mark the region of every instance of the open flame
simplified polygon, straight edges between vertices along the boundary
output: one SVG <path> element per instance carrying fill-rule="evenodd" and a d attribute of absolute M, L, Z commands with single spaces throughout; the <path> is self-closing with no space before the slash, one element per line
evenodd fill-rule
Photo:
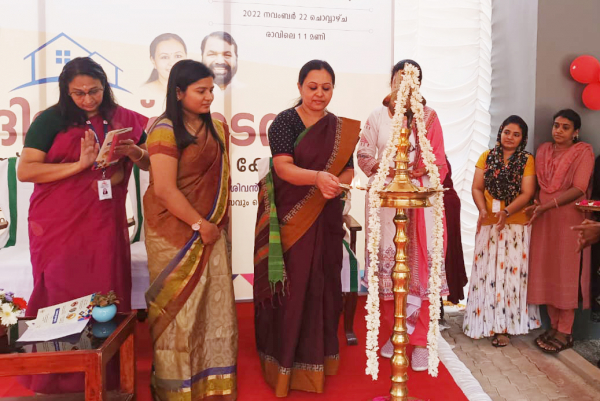
<path fill-rule="evenodd" d="M 352 181 L 352 187 L 361 190 L 367 190 L 366 186 L 365 186 L 361 183 L 361 179 L 359 174 L 355 175 Z"/>

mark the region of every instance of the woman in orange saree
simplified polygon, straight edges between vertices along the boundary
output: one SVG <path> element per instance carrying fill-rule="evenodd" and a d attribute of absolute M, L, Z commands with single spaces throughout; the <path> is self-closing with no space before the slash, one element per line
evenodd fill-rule
<path fill-rule="evenodd" d="M 158 118 L 149 135 L 148 143 L 151 162 L 150 184 L 144 198 L 146 239 L 151 286 L 146 294 L 149 310 L 149 324 L 154 347 L 154 366 L 152 385 L 155 400 L 167 401 L 176 400 L 236 400 L 237 324 L 231 270 L 224 229 L 228 222 L 229 162 L 227 154 L 228 133 L 226 125 L 210 118 L 210 105 L 212 101 L 213 74 L 205 65 L 191 60 L 183 60 L 174 65 L 170 73 L 165 114 Z"/>
<path fill-rule="evenodd" d="M 353 175 L 352 155 L 357 142 L 360 126 L 358 121 L 340 118 L 324 110 L 332 97 L 335 76 L 329 64 L 320 60 L 309 61 L 301 70 L 298 83 L 302 101 L 296 107 L 283 111 L 274 120 L 269 130 L 269 141 L 273 156 L 271 171 L 260 181 L 259 202 L 255 244 L 255 274 L 254 291 L 256 340 L 264 377 L 278 397 L 285 397 L 290 389 L 321 393 L 324 388 L 325 375 L 336 374 L 339 363 L 338 324 L 342 306 L 341 275 L 344 233 L 342 219 L 343 203 L 340 197 L 340 183 L 350 183 Z"/>

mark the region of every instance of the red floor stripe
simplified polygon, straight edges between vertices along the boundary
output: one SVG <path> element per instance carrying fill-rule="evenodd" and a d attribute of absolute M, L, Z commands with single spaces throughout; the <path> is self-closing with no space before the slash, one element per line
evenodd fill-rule
<path fill-rule="evenodd" d="M 355 328 L 359 342 L 359 346 L 347 346 L 341 328 L 339 333 L 341 344 L 341 367 L 338 375 L 327 377 L 325 392 L 320 394 L 291 391 L 286 400 L 330 400 L 365 401 L 388 393 L 390 386 L 390 367 L 389 360 L 380 360 L 380 373 L 378 381 L 373 381 L 364 374 L 366 359 L 364 348 L 366 333 L 364 317 L 364 298 L 360 296 L 355 321 Z M 262 378 L 258 356 L 255 347 L 254 336 L 253 303 L 238 303 L 237 308 L 239 327 L 238 383 L 239 401 L 258 401 L 277 400 L 272 391 L 265 383 Z M 466 399 L 444 366 L 440 364 L 438 378 L 432 378 L 424 372 L 414 372 L 409 369 L 409 380 L 408 384 L 410 396 L 423 400 L 436 401 L 461 401 Z M 139 401 L 151 401 L 149 387 L 152 358 L 151 343 L 146 323 L 137 325 L 137 392 Z M 0 397 L 9 396 L 31 395 L 32 393 L 22 387 L 12 378 L 0 378 Z"/>

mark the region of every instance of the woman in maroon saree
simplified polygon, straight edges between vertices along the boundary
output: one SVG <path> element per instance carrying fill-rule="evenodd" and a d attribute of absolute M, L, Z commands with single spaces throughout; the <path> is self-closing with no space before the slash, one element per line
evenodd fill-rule
<path fill-rule="evenodd" d="M 445 261 L 445 268 L 449 291 L 448 300 L 454 304 L 458 304 L 460 300 L 464 299 L 464 293 L 463 288 L 468 283 L 468 279 L 466 275 L 462 245 L 460 221 L 461 203 L 453 184 L 451 167 L 447 158 L 445 163 L 448 167 L 448 172 L 443 182 L 443 186 L 446 190 L 444 194 L 444 205 L 448 235 L 447 236 L 447 245 Z M 441 316 L 443 320 L 444 317 L 444 310 L 442 301 Z"/>
<path fill-rule="evenodd" d="M 269 128 L 269 140 L 273 158 L 271 171 L 260 182 L 259 202 L 255 246 L 255 278 L 254 291 L 256 340 L 264 377 L 268 384 L 274 388 L 276 397 L 285 397 L 290 389 L 322 393 L 324 386 L 325 375 L 335 374 L 339 365 L 338 322 L 342 307 L 341 279 L 343 226 L 339 183 L 350 183 L 353 175 L 352 153 L 357 142 L 360 125 L 358 121 L 335 117 L 324 110 L 332 97 L 335 75 L 328 63 L 314 59 L 301 69 L 298 84 L 301 96 L 300 104 L 279 114 Z"/>
<path fill-rule="evenodd" d="M 134 161 L 141 169 L 148 169 L 149 158 L 144 146 L 145 138 L 144 127 L 147 121 L 145 117 L 117 105 L 102 67 L 90 58 L 76 58 L 66 64 L 59 78 L 60 97 L 58 104 L 47 109 L 33 122 L 26 136 L 24 148 L 18 168 L 18 178 L 22 181 L 32 182 L 36 184 L 30 201 L 29 218 L 29 235 L 34 287 L 26 312 L 27 316 L 36 316 L 38 309 L 94 293 L 114 290 L 120 299 L 119 311 L 129 311 L 131 303 L 131 269 L 129 240 L 125 205 L 128 181 Z M 83 390 L 83 374 L 41 375 L 33 377 L 29 387 L 36 392 L 55 393 L 78 391 Z M 92 165 L 108 131 L 122 128 L 132 128 L 129 132 L 122 134 L 116 152 L 121 158 L 117 163 L 105 169 L 92 170 Z M 110 180 L 112 198 L 101 200 L 98 191 L 98 182 L 103 179 Z"/>

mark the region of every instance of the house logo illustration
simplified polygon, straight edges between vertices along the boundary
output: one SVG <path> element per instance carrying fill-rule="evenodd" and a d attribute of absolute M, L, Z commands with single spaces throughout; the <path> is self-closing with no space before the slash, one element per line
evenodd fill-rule
<path fill-rule="evenodd" d="M 106 58 L 97 52 L 88 50 L 64 33 L 61 33 L 44 44 L 31 53 L 24 57 L 24 60 L 30 59 L 31 77 L 31 81 L 15 88 L 10 92 L 26 87 L 48 83 L 58 82 L 58 78 L 65 64 L 75 57 L 89 57 L 101 65 L 107 75 L 108 81 L 112 88 L 122 90 L 131 93 L 124 88 L 119 86 L 119 72 L 124 71 Z"/>

